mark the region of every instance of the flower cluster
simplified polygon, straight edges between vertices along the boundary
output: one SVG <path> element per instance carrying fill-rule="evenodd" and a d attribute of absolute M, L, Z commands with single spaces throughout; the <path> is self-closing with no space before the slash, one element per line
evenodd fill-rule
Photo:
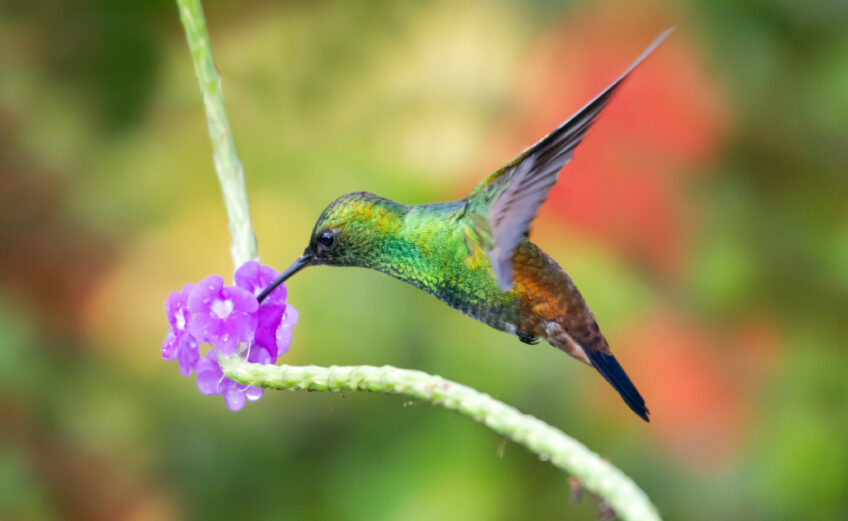
<path fill-rule="evenodd" d="M 194 371 L 197 375 L 197 386 L 201 393 L 208 395 L 223 395 L 227 406 L 232 410 L 241 410 L 246 400 L 255 401 L 263 395 L 263 389 L 237 383 L 225 377 L 218 361 L 218 355 L 237 355 L 250 362 L 274 365 L 280 355 L 287 351 L 292 339 L 292 329 L 298 319 L 298 312 L 286 302 L 287 292 L 282 284 L 269 295 L 260 306 L 256 296 L 280 274 L 271 268 L 250 260 L 235 271 L 235 286 L 224 286 L 223 277 L 210 275 L 196 285 L 189 283 L 179 292 L 172 292 L 166 303 L 166 314 L 171 327 L 162 347 L 162 355 L 165 360 L 177 360 L 182 374 L 187 377 Z M 213 347 L 201 358 L 200 346 L 206 342 Z"/>

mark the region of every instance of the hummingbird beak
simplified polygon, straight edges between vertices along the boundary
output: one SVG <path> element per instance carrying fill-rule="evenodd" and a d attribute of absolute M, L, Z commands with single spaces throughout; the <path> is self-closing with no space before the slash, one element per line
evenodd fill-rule
<path fill-rule="evenodd" d="M 302 269 L 310 265 L 315 258 L 308 248 L 305 252 L 275 280 L 258 295 L 257 299 L 260 304 L 265 300 L 270 293 L 286 280 Z"/>

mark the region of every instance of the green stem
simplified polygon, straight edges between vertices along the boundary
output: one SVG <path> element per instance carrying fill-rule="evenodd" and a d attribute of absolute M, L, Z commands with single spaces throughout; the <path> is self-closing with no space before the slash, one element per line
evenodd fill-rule
<path fill-rule="evenodd" d="M 177 0 L 181 22 L 184 28 L 191 53 L 206 112 L 209 133 L 212 144 L 215 169 L 220 183 L 228 216 L 232 239 L 231 252 L 236 268 L 249 260 L 258 260 L 256 239 L 252 227 L 242 165 L 238 159 L 226 110 L 221 85 L 221 80 L 215 65 L 201 5 L 199 0 Z"/>
<path fill-rule="evenodd" d="M 660 521 L 659 515 L 643 491 L 626 475 L 582 444 L 555 428 L 469 387 L 418 371 L 390 367 L 356 366 L 351 367 L 281 366 L 251 364 L 237 357 L 221 357 L 220 362 L 226 376 L 241 383 L 272 389 L 348 392 L 365 391 L 404 395 L 427 401 L 458 412 L 521 444 L 536 455 L 578 478 L 584 487 L 597 495 L 614 509 L 618 516 L 627 521 Z M 215 68 L 204 19 L 199 0 L 177 0 L 203 98 L 212 142 L 216 170 L 224 196 L 233 240 L 231 251 L 236 267 L 251 259 L 257 259 L 256 240 L 252 229 L 242 167 L 236 154 L 226 113 L 219 77 Z"/>
<path fill-rule="evenodd" d="M 520 411 L 470 387 L 419 371 L 395 368 L 390 366 L 377 367 L 371 366 L 322 367 L 312 366 L 279 366 L 248 363 L 235 355 L 219 359 L 225 375 L 239 383 L 273 389 L 344 392 L 367 391 L 409 396 L 458 412 L 521 444 L 540 458 L 577 477 L 585 488 L 593 492 L 609 504 L 622 519 L 633 521 L 656 521 L 661 518 L 643 491 L 626 475 L 582 444 L 541 420 Z"/>

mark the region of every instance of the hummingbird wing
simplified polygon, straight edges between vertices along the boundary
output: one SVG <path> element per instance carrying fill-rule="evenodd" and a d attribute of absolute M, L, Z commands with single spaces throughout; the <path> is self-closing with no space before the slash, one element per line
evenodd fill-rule
<path fill-rule="evenodd" d="M 575 148 L 579 145 L 589 128 L 625 79 L 668 35 L 674 29 L 668 29 L 659 35 L 652 43 L 618 78 L 596 97 L 548 135 L 526 150 L 505 166 L 491 174 L 475 187 L 468 197 L 468 209 L 472 214 L 471 225 L 475 226 L 486 225 L 480 217 L 487 215 L 488 233 L 479 233 L 488 240 L 483 243 L 489 256 L 498 284 L 504 292 L 512 289 L 513 277 L 512 259 L 515 247 L 529 231 L 529 227 L 558 177 L 559 171 L 572 159 Z"/>

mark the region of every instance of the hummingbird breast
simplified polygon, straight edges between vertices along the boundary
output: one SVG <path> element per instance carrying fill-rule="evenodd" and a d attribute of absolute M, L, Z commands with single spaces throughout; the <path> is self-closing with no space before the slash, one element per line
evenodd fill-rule
<path fill-rule="evenodd" d="M 411 284 L 435 296 L 453 308 L 463 313 L 500 330 L 515 333 L 519 329 L 520 306 L 515 291 L 504 293 L 497 285 L 487 254 L 463 233 L 464 227 L 458 224 L 457 219 L 465 205 L 464 200 L 418 205 L 406 207 L 401 231 L 396 235 L 384 237 L 378 257 L 368 261 L 368 266 Z"/>

